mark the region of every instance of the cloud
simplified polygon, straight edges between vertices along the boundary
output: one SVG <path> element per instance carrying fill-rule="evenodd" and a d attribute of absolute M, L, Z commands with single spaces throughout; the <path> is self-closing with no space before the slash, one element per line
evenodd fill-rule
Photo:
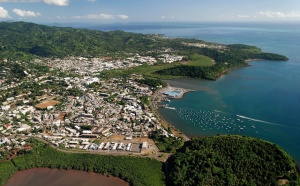
<path fill-rule="evenodd" d="M 269 11 L 260 11 L 259 14 L 265 16 L 269 17 L 270 18 L 300 18 L 300 12 L 291 11 L 291 12 L 286 13 L 278 11 L 279 12 Z"/>
<path fill-rule="evenodd" d="M 93 3 L 97 1 L 95 0 L 86 0 Z"/>
<path fill-rule="evenodd" d="M 10 17 L 7 10 L 6 10 L 2 7 L 0 7 L 0 19 L 3 18 L 10 18 Z"/>
<path fill-rule="evenodd" d="M 37 17 L 42 15 L 38 12 L 27 11 L 18 9 L 13 9 L 12 11 L 21 17 Z"/>
<path fill-rule="evenodd" d="M 79 16 L 75 16 L 72 18 L 79 19 L 113 19 L 114 17 L 113 15 L 105 14 L 88 14 L 90 15 Z"/>
<path fill-rule="evenodd" d="M 122 19 L 126 19 L 130 18 L 126 15 L 118 15 L 116 16 Z"/>
<path fill-rule="evenodd" d="M 20 3 L 25 2 L 41 2 L 41 0 L 0 0 L 0 4 L 2 2 L 10 2 L 15 3 L 22 2 Z"/>
<path fill-rule="evenodd" d="M 239 18 L 249 18 L 251 16 L 247 15 L 238 15 Z"/>
<path fill-rule="evenodd" d="M 69 0 L 0 0 L 0 4 L 1 2 L 12 3 L 32 3 L 43 2 L 47 4 L 61 6 L 67 6 L 69 4 Z M 94 0 L 88 0 L 91 1 L 96 1 Z"/>
<path fill-rule="evenodd" d="M 60 6 L 67 6 L 69 4 L 69 0 L 44 0 L 45 3 L 48 4 Z"/>
<path fill-rule="evenodd" d="M 124 20 L 130 18 L 126 15 L 118 15 L 102 14 L 88 14 L 90 15 L 78 16 L 71 17 L 74 19 L 98 19 L 107 20 L 112 19 L 119 18 Z"/>

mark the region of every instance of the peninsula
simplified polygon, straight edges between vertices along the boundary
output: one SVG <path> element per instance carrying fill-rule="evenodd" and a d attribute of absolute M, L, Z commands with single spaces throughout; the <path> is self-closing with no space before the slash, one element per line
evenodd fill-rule
<path fill-rule="evenodd" d="M 22 22 L 0 22 L 0 131 L 1 135 L 0 144 L 1 149 L 0 178 L 2 186 L 16 171 L 36 167 L 45 167 L 91 171 L 120 177 L 132 185 L 165 185 L 169 171 L 166 166 L 163 173 L 163 162 L 170 162 L 169 156 L 179 153 L 191 142 L 184 142 L 188 138 L 165 124 L 156 111 L 157 103 L 167 96 L 182 96 L 186 90 L 171 89 L 167 92 L 160 89 L 168 85 L 162 80 L 183 77 L 204 78 L 214 80 L 231 69 L 247 66 L 247 59 L 289 60 L 285 56 L 263 52 L 257 47 L 239 44 L 227 45 L 207 42 L 194 39 L 169 38 L 161 35 L 148 35 L 129 33 L 121 31 L 105 32 L 81 29 L 52 27 Z M 264 157 L 267 161 L 282 161 L 287 163 L 278 168 L 278 172 L 269 174 L 272 182 L 282 179 L 287 183 L 295 183 L 299 180 L 293 159 L 274 144 L 271 148 L 264 148 L 266 154 L 273 154 L 274 157 Z M 241 174 L 244 183 L 260 181 L 262 175 L 256 175 L 247 180 L 247 174 Z M 186 178 L 182 176 L 182 180 L 171 180 L 175 184 L 180 185 Z M 254 140 L 254 146 L 268 142 Z M 205 164 L 206 168 L 216 170 L 215 166 Z M 235 142 L 225 147 L 230 148 L 235 146 Z M 235 140 L 244 140 L 244 138 L 231 137 Z M 224 138 L 220 142 L 226 144 L 228 140 Z M 275 156 L 277 151 L 283 152 L 279 156 Z M 257 156 L 257 150 L 252 152 Z M 177 172 L 180 176 L 185 173 Z M 221 149 L 222 153 L 227 150 Z M 252 161 L 258 162 L 257 158 Z M 209 153 L 213 153 L 210 148 Z M 254 167 L 251 171 L 259 167 Z"/>

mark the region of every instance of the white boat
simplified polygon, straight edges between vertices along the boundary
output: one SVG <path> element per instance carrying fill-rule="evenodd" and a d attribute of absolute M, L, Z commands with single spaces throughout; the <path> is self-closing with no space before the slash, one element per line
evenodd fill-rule
<path fill-rule="evenodd" d="M 165 108 L 173 110 L 177 110 L 176 109 L 175 107 L 165 107 Z"/>

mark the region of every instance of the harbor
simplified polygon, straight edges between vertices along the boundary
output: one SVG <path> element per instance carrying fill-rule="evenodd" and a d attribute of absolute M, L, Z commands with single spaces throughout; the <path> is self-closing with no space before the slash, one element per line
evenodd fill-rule
<path fill-rule="evenodd" d="M 185 93 L 195 91 L 195 90 L 181 88 L 175 87 L 168 85 L 168 86 L 159 90 L 158 89 L 159 98 L 157 97 L 158 98 L 157 102 L 161 103 L 157 105 L 160 108 L 164 108 L 173 110 L 177 110 L 175 109 L 177 108 L 169 106 L 169 104 L 164 104 L 166 103 L 170 103 L 171 101 L 171 99 L 179 99 L 183 97 Z"/>
<path fill-rule="evenodd" d="M 159 90 L 159 93 L 165 98 L 164 100 L 168 102 L 170 102 L 170 99 L 179 99 L 183 97 L 185 93 L 194 91 L 196 90 L 188 89 L 187 89 L 175 87 L 168 85 L 168 86 Z"/>

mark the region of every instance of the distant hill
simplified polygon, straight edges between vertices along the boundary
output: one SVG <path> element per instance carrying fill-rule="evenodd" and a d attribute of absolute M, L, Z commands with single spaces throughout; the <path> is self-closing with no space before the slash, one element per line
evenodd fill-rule
<path fill-rule="evenodd" d="M 190 140 L 176 153 L 172 157 L 168 159 L 170 185 L 235 185 L 281 185 L 286 182 L 289 185 L 298 185 L 300 184 L 298 175 L 296 169 L 295 163 L 291 157 L 279 147 L 277 145 L 258 139 L 239 136 L 216 136 L 214 137 L 203 137 Z"/>
<path fill-rule="evenodd" d="M 221 44 L 211 43 L 195 39 L 172 38 L 168 38 L 157 35 L 149 35 L 117 31 L 106 32 L 84 29 L 67 28 L 46 26 L 32 23 L 20 22 L 0 22 L 0 62 L 5 59 L 8 61 L 30 61 L 37 57 L 58 58 L 62 58 L 70 56 L 95 57 L 100 57 L 107 56 L 123 58 L 137 54 L 157 57 L 166 51 L 170 51 L 179 55 L 184 56 L 185 61 L 198 61 L 199 65 L 194 63 L 190 65 L 181 64 L 176 66 L 172 65 L 154 72 L 155 76 L 185 76 L 197 78 L 216 79 L 231 69 L 248 65 L 246 64 L 245 59 L 262 59 L 286 61 L 288 58 L 282 55 L 262 52 L 258 47 L 240 44 L 227 45 Z M 210 66 L 205 66 L 201 65 L 203 58 L 201 56 L 205 56 L 213 60 L 216 65 Z M 193 56 L 200 56 L 199 61 L 193 58 Z"/>
<path fill-rule="evenodd" d="M 0 22 L 0 53 L 2 56 L 9 53 L 21 52 L 27 54 L 31 54 L 43 57 L 54 57 L 77 56 L 85 56 L 83 57 L 105 55 L 109 53 L 120 52 L 130 52 L 145 51 L 165 45 L 161 42 L 156 42 L 150 37 L 146 35 L 129 33 L 121 31 L 117 31 L 105 32 L 83 29 L 53 27 L 23 22 L 14 22 L 10 23 L 6 22 Z"/>

